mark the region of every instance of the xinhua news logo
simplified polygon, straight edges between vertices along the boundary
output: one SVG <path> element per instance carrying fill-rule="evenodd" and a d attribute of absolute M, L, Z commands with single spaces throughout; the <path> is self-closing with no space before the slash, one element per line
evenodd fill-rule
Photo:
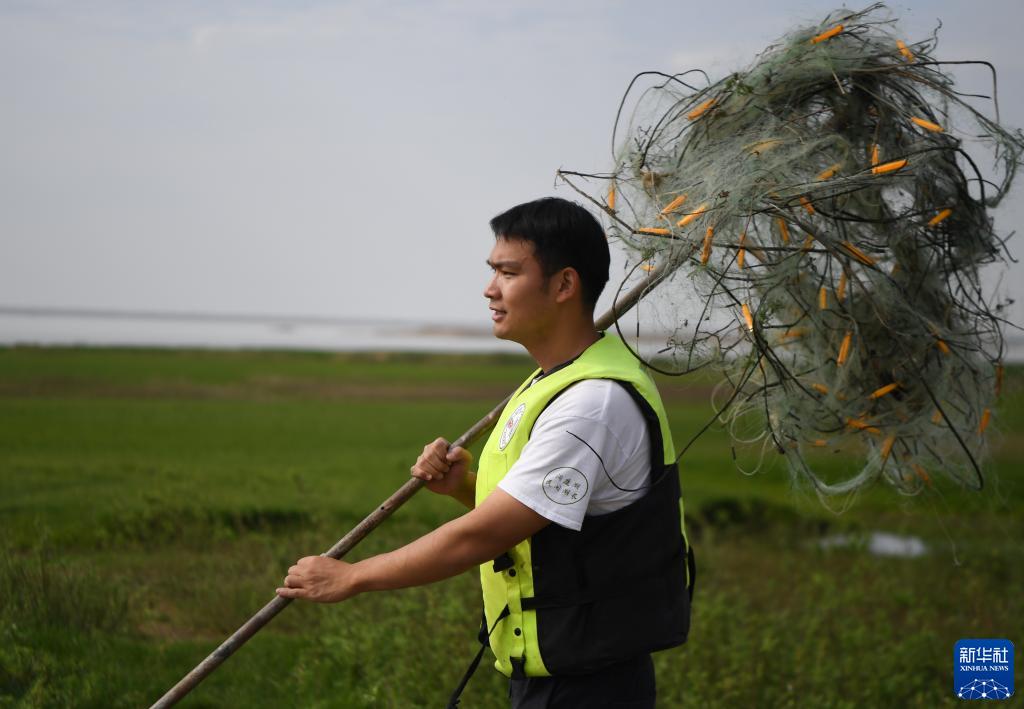
<path fill-rule="evenodd" d="M 966 700 L 1001 700 L 1010 698 L 1014 692 L 1014 646 L 1008 639 L 960 639 L 953 648 L 954 678 L 954 693 L 958 698 Z"/>

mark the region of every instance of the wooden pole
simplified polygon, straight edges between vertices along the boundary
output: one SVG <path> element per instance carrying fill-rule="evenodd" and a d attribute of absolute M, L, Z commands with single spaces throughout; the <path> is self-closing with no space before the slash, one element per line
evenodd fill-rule
<path fill-rule="evenodd" d="M 266 624 L 291 603 L 292 599 L 277 596 L 250 618 L 215 650 L 152 705 L 151 709 L 161 709 L 174 705 L 211 673 Z M 340 559 L 373 530 L 421 489 L 425 483 L 421 479 L 412 477 L 408 481 L 321 556 Z M 611 309 L 595 321 L 596 330 L 602 331 L 608 328 L 635 305 L 644 295 L 674 270 L 678 262 L 666 261 L 613 305 Z M 450 445 L 468 447 L 490 430 L 510 398 L 510 394 Z"/>

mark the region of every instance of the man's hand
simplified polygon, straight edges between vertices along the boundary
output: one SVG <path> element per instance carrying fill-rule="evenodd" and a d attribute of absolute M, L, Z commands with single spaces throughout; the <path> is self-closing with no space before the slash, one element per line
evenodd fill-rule
<path fill-rule="evenodd" d="M 322 556 L 309 556 L 301 559 L 294 565 L 289 568 L 283 587 L 276 589 L 277 595 L 287 598 L 300 599 L 323 603 L 331 603 L 345 600 L 359 593 L 356 587 L 352 564 Z"/>
<path fill-rule="evenodd" d="M 448 448 L 449 444 L 444 438 L 439 438 L 424 447 L 423 451 L 411 469 L 411 475 L 426 481 L 426 486 L 431 492 L 451 496 L 472 507 L 472 489 L 468 466 L 472 463 L 472 456 L 469 451 L 461 447 Z M 470 502 L 466 502 L 468 492 Z"/>

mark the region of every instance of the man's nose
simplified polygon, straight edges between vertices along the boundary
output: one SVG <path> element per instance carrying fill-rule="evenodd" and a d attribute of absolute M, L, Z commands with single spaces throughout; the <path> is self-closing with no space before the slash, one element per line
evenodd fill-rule
<path fill-rule="evenodd" d="M 498 297 L 500 293 L 496 286 L 497 274 L 495 274 L 489 281 L 483 292 L 483 296 L 488 299 L 493 299 Z"/>

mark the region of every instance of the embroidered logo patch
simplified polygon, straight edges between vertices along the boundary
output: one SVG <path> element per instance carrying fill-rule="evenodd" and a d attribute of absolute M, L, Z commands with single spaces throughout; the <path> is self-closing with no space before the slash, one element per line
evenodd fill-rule
<path fill-rule="evenodd" d="M 542 484 L 543 491 L 548 498 L 557 504 L 566 505 L 573 504 L 583 499 L 588 492 L 588 483 L 586 478 L 579 470 L 569 467 L 561 467 L 550 471 L 545 477 Z"/>
<path fill-rule="evenodd" d="M 510 441 L 525 411 L 525 402 L 515 409 L 508 419 L 502 431 L 499 441 L 499 450 L 504 450 Z"/>

